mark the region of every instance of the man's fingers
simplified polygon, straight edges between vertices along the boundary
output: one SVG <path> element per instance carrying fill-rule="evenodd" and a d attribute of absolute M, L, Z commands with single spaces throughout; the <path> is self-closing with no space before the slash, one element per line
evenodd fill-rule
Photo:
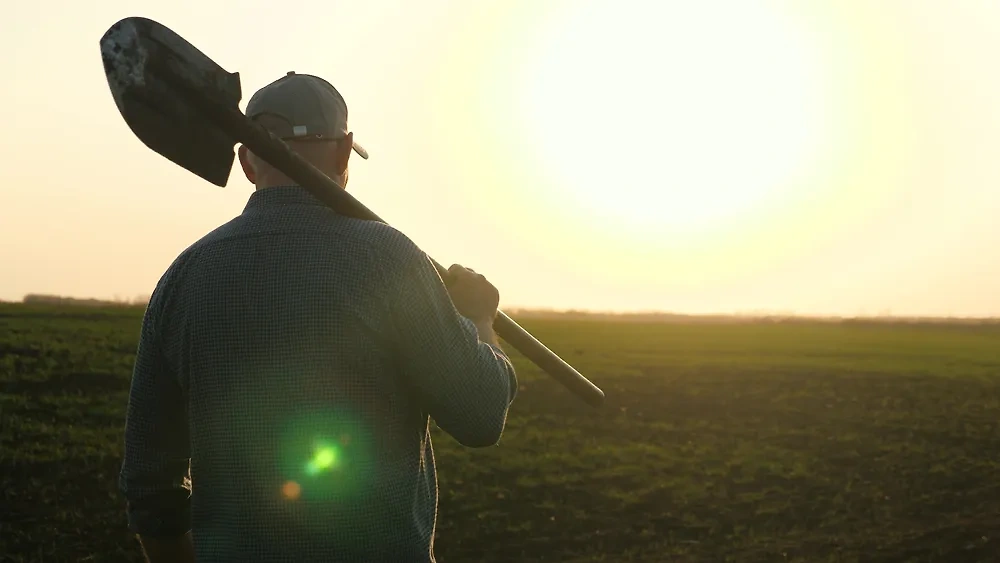
<path fill-rule="evenodd" d="M 451 276 L 453 281 L 467 280 L 477 276 L 481 277 L 472 270 L 457 264 L 453 264 L 448 271 Z"/>
<path fill-rule="evenodd" d="M 448 275 L 445 282 L 449 289 L 459 286 L 464 287 L 473 287 L 477 286 L 484 287 L 489 287 L 488 293 L 498 293 L 495 287 L 492 286 L 484 275 L 477 273 L 473 269 L 462 266 L 458 264 L 454 264 L 448 268 Z"/>
<path fill-rule="evenodd" d="M 453 264 L 448 268 L 446 285 L 453 302 L 459 313 L 467 318 L 478 319 L 495 318 L 499 295 L 497 288 L 490 283 L 485 276 L 458 264 Z"/>
<path fill-rule="evenodd" d="M 460 280 L 462 276 L 464 268 L 458 264 L 454 264 L 449 267 L 447 271 L 448 275 L 444 279 L 445 284 L 450 287 Z"/>

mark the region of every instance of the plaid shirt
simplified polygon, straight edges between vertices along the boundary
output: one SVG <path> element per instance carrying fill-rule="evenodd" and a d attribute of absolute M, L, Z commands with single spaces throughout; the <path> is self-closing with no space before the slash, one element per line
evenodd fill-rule
<path fill-rule="evenodd" d="M 126 499 L 129 530 L 144 536 L 174 537 L 191 530 L 198 561 L 264 562 L 279 561 L 434 561 L 433 542 L 437 509 L 437 482 L 429 426 L 430 419 L 466 447 L 487 447 L 498 443 L 517 387 L 513 366 L 501 350 L 479 340 L 475 326 L 458 313 L 430 259 L 402 234 L 384 224 L 338 216 L 299 186 L 269 188 L 253 193 L 243 213 L 184 250 L 160 279 L 144 316 L 127 409 L 120 488 Z"/>

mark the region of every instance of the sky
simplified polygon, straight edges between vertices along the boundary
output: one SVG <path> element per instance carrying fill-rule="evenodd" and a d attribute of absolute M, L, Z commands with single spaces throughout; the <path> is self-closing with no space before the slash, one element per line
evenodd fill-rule
<path fill-rule="evenodd" d="M 101 66 L 98 40 L 119 18 L 145 16 L 171 28 L 229 71 L 240 72 L 244 105 L 254 91 L 291 70 L 325 76 L 348 101 L 351 129 L 372 158 L 352 160 L 348 191 L 443 264 L 461 263 L 484 274 L 500 289 L 501 307 L 695 313 L 771 313 L 817 315 L 1000 316 L 1000 189 L 1000 3 L 989 1 L 809 1 L 483 0 L 238 2 L 177 0 L 166 2 L 105 0 L 100 2 L 13 3 L 0 18 L 0 106 L 6 109 L 0 145 L 0 300 L 19 300 L 28 292 L 104 298 L 148 295 L 172 260 L 198 238 L 240 213 L 252 191 L 237 163 L 225 189 L 210 184 L 151 151 L 132 134 L 116 109 Z"/>

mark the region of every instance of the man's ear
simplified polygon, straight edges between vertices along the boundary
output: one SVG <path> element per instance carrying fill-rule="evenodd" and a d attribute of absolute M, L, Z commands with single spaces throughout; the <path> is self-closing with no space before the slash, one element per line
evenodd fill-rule
<path fill-rule="evenodd" d="M 250 158 L 250 153 L 245 145 L 240 145 L 238 152 L 240 162 L 245 175 L 250 183 L 256 185 L 256 172 Z"/>
<path fill-rule="evenodd" d="M 337 144 L 336 153 L 334 157 L 335 170 L 337 175 L 343 175 L 347 168 L 348 164 L 353 148 L 353 132 L 350 132 Z"/>

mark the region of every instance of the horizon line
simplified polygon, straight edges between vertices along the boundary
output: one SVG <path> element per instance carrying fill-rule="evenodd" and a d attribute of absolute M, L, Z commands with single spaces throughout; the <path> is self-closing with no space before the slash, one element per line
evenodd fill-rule
<path fill-rule="evenodd" d="M 637 310 L 594 309 L 577 307 L 567 308 L 517 306 L 506 306 L 501 309 L 506 313 L 526 316 L 539 315 L 559 316 L 622 317 L 708 319 L 774 320 L 778 319 L 793 320 L 799 319 L 807 320 L 847 321 L 852 320 L 943 321 L 1000 322 L 1000 316 L 901 314 L 895 314 L 888 312 L 873 314 L 826 314 L 762 309 L 726 312 L 712 312 L 688 313 L 657 309 Z M 18 301 L 10 301 L 0 298 L 0 304 L 47 305 L 63 305 L 125 307 L 145 307 L 149 296 L 131 298 L 84 298 L 50 294 L 28 293 Z"/>

